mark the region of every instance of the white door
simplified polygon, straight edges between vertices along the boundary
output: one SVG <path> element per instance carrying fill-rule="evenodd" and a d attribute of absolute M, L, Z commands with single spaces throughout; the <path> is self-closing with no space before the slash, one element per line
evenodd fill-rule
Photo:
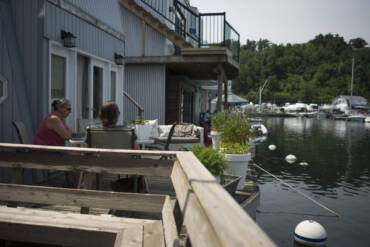
<path fill-rule="evenodd" d="M 119 66 L 112 64 L 110 64 L 110 82 L 108 87 L 107 88 L 110 93 L 108 99 L 112 101 L 116 102 L 119 107 L 121 113 L 119 117 L 118 123 L 122 125 L 123 119 L 123 112 L 124 108 L 123 103 L 123 66 Z"/>
<path fill-rule="evenodd" d="M 54 99 L 61 98 L 66 98 L 72 102 L 72 113 L 66 120 L 67 124 L 73 128 L 71 129 L 76 129 L 76 112 L 75 114 L 76 108 L 75 104 L 76 90 L 75 86 L 76 84 L 76 53 L 72 50 L 66 48 L 62 46 L 56 44 L 50 43 L 49 66 L 49 113 L 53 110 L 51 106 Z"/>

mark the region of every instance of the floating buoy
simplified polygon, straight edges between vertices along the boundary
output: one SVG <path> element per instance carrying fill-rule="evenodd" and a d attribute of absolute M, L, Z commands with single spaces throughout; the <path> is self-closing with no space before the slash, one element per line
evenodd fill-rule
<path fill-rule="evenodd" d="M 297 242 L 306 246 L 324 246 L 327 239 L 327 235 L 326 231 L 322 225 L 315 221 L 311 220 L 304 220 L 297 225 L 295 229 L 294 236 L 294 240 Z"/>
<path fill-rule="evenodd" d="M 275 150 L 276 149 L 276 145 L 274 145 L 272 144 L 267 147 L 271 150 Z"/>
<path fill-rule="evenodd" d="M 285 157 L 285 158 L 287 162 L 291 164 L 295 162 L 296 161 L 296 157 L 294 155 L 290 154 Z"/>
<path fill-rule="evenodd" d="M 299 165 L 302 166 L 308 166 L 308 163 L 306 162 L 300 162 Z"/>

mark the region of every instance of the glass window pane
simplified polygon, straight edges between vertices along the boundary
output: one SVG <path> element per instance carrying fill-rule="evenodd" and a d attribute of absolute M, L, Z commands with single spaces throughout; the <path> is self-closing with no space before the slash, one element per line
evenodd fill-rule
<path fill-rule="evenodd" d="M 111 71 L 111 101 L 116 101 L 116 73 L 115 71 Z"/>
<path fill-rule="evenodd" d="M 93 115 L 94 118 L 97 118 L 98 116 L 99 111 L 102 105 L 102 98 L 103 100 L 102 93 L 103 69 L 98 67 L 94 66 L 93 71 L 93 106 L 94 110 Z"/>
<path fill-rule="evenodd" d="M 1 98 L 4 94 L 3 87 L 4 87 L 4 83 L 1 79 L 0 77 L 0 96 Z"/>
<path fill-rule="evenodd" d="M 65 81 L 66 63 L 66 59 L 60 56 L 54 55 L 53 53 L 51 60 L 51 98 L 64 98 L 65 96 Z"/>

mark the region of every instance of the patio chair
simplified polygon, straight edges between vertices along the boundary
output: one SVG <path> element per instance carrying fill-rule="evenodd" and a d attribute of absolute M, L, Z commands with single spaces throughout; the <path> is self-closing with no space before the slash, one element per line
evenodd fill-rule
<path fill-rule="evenodd" d="M 15 128 L 19 139 L 21 144 L 30 144 L 29 140 L 24 123 L 21 121 L 13 121 L 12 123 Z"/>
<path fill-rule="evenodd" d="M 87 143 L 89 147 L 97 148 L 120 149 L 134 149 L 134 130 L 130 128 L 87 128 Z"/>
<path fill-rule="evenodd" d="M 170 130 L 166 141 L 164 141 L 156 140 L 156 143 L 148 145 L 146 145 L 146 149 L 153 150 L 169 150 L 169 146 L 171 142 L 172 137 L 174 133 L 175 128 L 178 123 L 176 121 L 172 126 Z"/>
<path fill-rule="evenodd" d="M 128 128 L 87 128 L 87 143 L 89 147 L 94 148 L 119 149 L 134 149 L 134 129 Z M 96 189 L 99 189 L 100 185 L 102 181 L 102 174 L 97 174 L 96 179 Z M 80 176 L 80 179 L 78 187 L 80 187 L 82 182 L 83 176 Z M 120 179 L 120 176 L 117 177 Z"/>

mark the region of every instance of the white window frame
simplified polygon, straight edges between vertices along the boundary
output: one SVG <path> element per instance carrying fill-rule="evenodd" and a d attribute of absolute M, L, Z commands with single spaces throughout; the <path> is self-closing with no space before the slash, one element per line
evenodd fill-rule
<path fill-rule="evenodd" d="M 116 74 L 116 90 L 115 95 L 116 103 L 119 107 L 120 111 L 122 112 L 119 117 L 118 123 L 121 124 L 123 124 L 123 117 L 124 113 L 123 112 L 125 108 L 124 109 L 123 101 L 124 103 L 123 97 L 124 99 L 123 92 L 123 66 L 119 66 L 114 64 L 110 64 L 109 75 L 109 86 L 107 87 L 108 91 L 108 98 L 110 98 L 111 88 L 111 80 L 110 75 L 111 77 L 111 71 L 114 71 Z"/>
<path fill-rule="evenodd" d="M 0 73 L 0 79 L 2 87 L 2 91 L 3 93 L 0 97 L 0 104 L 4 102 L 7 98 L 8 94 L 7 90 L 8 86 L 8 82 L 7 78 Z"/>
<path fill-rule="evenodd" d="M 65 84 L 65 98 L 70 100 L 72 103 L 72 112 L 66 120 L 67 124 L 73 129 L 76 129 L 77 124 L 75 120 L 77 115 L 77 108 L 75 103 L 77 95 L 76 96 L 77 87 L 76 83 L 77 79 L 77 54 L 75 50 L 67 48 L 63 46 L 59 43 L 51 41 L 49 44 L 49 81 L 48 88 L 49 86 L 48 94 L 48 98 L 49 102 L 48 107 L 49 112 L 52 112 L 51 105 L 53 100 L 51 97 L 51 65 L 52 55 L 56 55 L 62 57 L 66 59 Z"/>
<path fill-rule="evenodd" d="M 67 124 L 72 127 L 73 130 L 77 130 L 78 120 L 83 116 L 78 116 L 77 107 L 77 91 L 77 55 L 79 54 L 89 58 L 88 79 L 89 90 L 88 99 L 89 114 L 88 115 L 90 120 L 93 120 L 93 67 L 96 66 L 103 69 L 102 101 L 104 102 L 110 99 L 110 85 L 111 81 L 110 74 L 111 70 L 116 71 L 116 100 L 121 112 L 124 110 L 123 105 L 123 94 L 118 92 L 123 92 L 124 66 L 118 66 L 113 62 L 86 52 L 82 51 L 77 48 L 65 48 L 61 43 L 54 41 L 49 41 L 49 83 L 48 85 L 49 89 L 48 94 L 49 106 L 48 110 L 51 111 L 51 105 L 52 101 L 51 96 L 51 56 L 54 54 L 66 58 L 66 70 L 65 97 L 71 101 L 72 105 L 72 112 L 67 119 Z M 122 124 L 123 120 L 123 114 L 120 114 L 120 116 L 118 124 Z"/>

